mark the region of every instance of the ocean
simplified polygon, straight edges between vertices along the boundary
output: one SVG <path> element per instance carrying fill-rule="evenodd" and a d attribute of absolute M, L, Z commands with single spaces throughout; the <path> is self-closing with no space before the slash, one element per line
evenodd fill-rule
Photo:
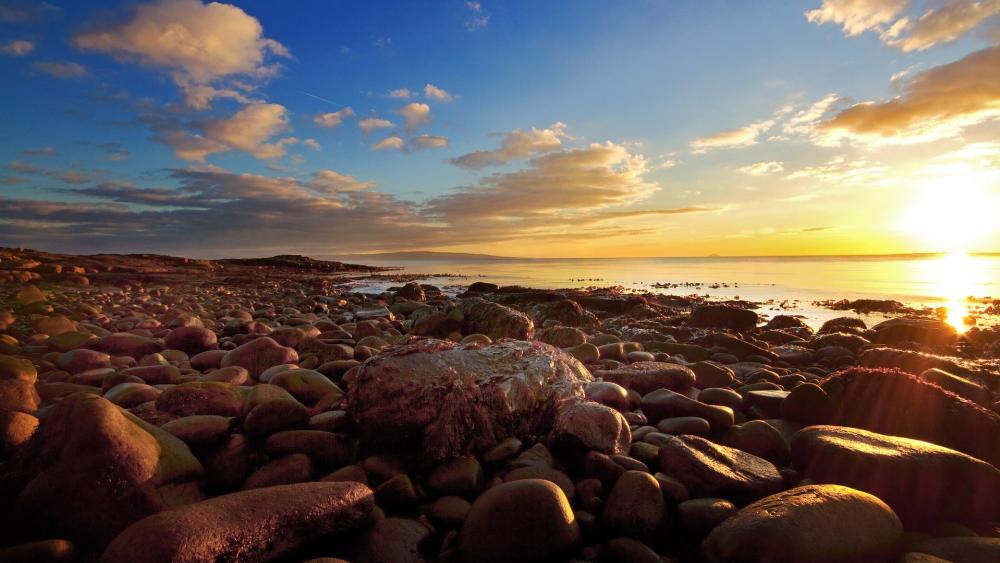
<path fill-rule="evenodd" d="M 742 299 L 762 303 L 761 314 L 800 314 L 806 322 L 817 327 L 828 319 L 854 313 L 832 310 L 819 304 L 824 301 L 846 299 L 893 299 L 916 308 L 944 308 L 947 320 L 961 330 L 969 326 L 962 320 L 994 299 L 1000 299 L 1000 254 L 944 254 L 940 255 L 755 257 L 532 259 L 459 259 L 381 260 L 375 255 L 363 259 L 364 264 L 399 267 L 398 273 L 424 275 L 419 281 L 439 286 L 450 292 L 476 281 L 541 288 L 571 288 L 620 286 L 629 291 L 685 295 L 704 295 L 719 299 Z M 359 291 L 381 291 L 394 283 L 364 281 L 356 284 Z M 998 320 L 989 314 L 979 318 L 979 324 L 995 324 Z M 881 320 L 884 314 L 862 315 L 869 323 Z"/>

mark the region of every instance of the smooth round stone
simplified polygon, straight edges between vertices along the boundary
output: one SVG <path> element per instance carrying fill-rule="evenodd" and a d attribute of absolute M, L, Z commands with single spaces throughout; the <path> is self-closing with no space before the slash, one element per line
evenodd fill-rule
<path fill-rule="evenodd" d="M 425 512 L 431 519 L 442 523 L 449 526 L 458 526 L 464 521 L 471 509 L 471 503 L 465 499 L 461 497 L 453 495 L 449 495 L 438 498 L 430 505 L 425 508 Z"/>
<path fill-rule="evenodd" d="M 396 507 L 409 506 L 416 502 L 417 498 L 417 494 L 413 484 L 408 475 L 400 473 L 382 483 L 375 491 L 375 499 L 379 506 L 384 507 Z"/>
<path fill-rule="evenodd" d="M 511 437 L 502 441 L 484 454 L 483 459 L 486 463 L 498 463 L 514 457 L 520 452 L 523 447 L 523 443 L 516 438 Z"/>
<path fill-rule="evenodd" d="M 651 474 L 641 471 L 626 471 L 615 483 L 607 499 L 602 516 L 602 522 L 613 534 L 641 538 L 646 537 L 654 532 L 662 521 L 665 511 L 664 499 L 658 482 Z"/>
<path fill-rule="evenodd" d="M 504 479 L 505 482 L 510 482 L 528 479 L 541 479 L 553 482 L 562 489 L 567 498 L 573 500 L 575 493 L 575 487 L 573 482 L 568 475 L 561 471 L 550 467 L 531 466 L 517 468 L 507 473 Z"/>
<path fill-rule="evenodd" d="M 249 475 L 244 483 L 242 489 L 246 490 L 305 482 L 310 480 L 315 472 L 311 459 L 306 454 L 292 454 L 268 462 Z"/>
<path fill-rule="evenodd" d="M 568 556 L 578 547 L 582 538 L 580 529 L 566 496 L 554 483 L 545 480 L 530 479 L 506 483 L 493 487 L 475 500 L 459 534 L 458 550 L 464 560 L 480 563 L 526 563 L 556 561 Z"/>
<path fill-rule="evenodd" d="M 215 415 L 194 415 L 176 419 L 164 424 L 161 428 L 182 440 L 190 447 L 202 447 L 221 442 L 229 435 L 232 425 L 233 419 Z"/>
<path fill-rule="evenodd" d="M 700 361 L 694 363 L 689 366 L 696 375 L 694 386 L 700 389 L 719 388 L 724 388 L 729 386 L 735 380 L 735 373 L 729 368 L 714 362 L 704 361 Z"/>
<path fill-rule="evenodd" d="M 832 418 L 835 408 L 833 401 L 821 387 L 812 383 L 804 383 L 795 387 L 782 402 L 780 406 L 780 416 L 785 419 L 806 425 L 827 424 Z"/>
<path fill-rule="evenodd" d="M 744 399 L 747 405 L 761 409 L 768 417 L 777 418 L 780 414 L 781 405 L 790 392 L 784 390 L 779 389 L 775 390 L 754 390 L 744 393 Z"/>
<path fill-rule="evenodd" d="M 744 403 L 743 396 L 734 390 L 726 388 L 710 388 L 701 391 L 698 396 L 698 400 L 704 403 L 708 404 L 728 407 L 735 410 L 741 410 Z"/>
<path fill-rule="evenodd" d="M 602 381 L 597 381 L 586 384 L 585 393 L 587 399 L 621 411 L 629 410 L 629 400 L 628 391 L 622 386 L 612 382 Z"/>
<path fill-rule="evenodd" d="M 789 443 L 781 432 L 764 420 L 752 420 L 740 425 L 734 426 L 727 431 L 724 442 L 729 446 L 752 454 L 765 459 L 779 466 L 787 464 L 791 455 Z"/>
<path fill-rule="evenodd" d="M 180 417 L 198 414 L 210 414 L 229 417 L 238 416 L 242 402 L 242 397 L 237 387 L 229 384 L 217 382 L 190 382 L 173 386 L 166 390 L 156 397 L 156 406 L 158 410 L 165 411 Z"/>
<path fill-rule="evenodd" d="M 737 507 L 731 502 L 725 499 L 717 498 L 698 498 L 684 501 L 679 503 L 676 509 L 681 525 L 686 531 L 697 534 L 702 534 L 706 533 L 737 512 Z"/>
<path fill-rule="evenodd" d="M 661 433 L 673 435 L 689 434 L 694 435 L 705 436 L 709 434 L 711 429 L 709 421 L 698 417 L 675 417 L 663 419 L 658 422 L 656 427 Z"/>
<path fill-rule="evenodd" d="M 910 548 L 915 552 L 937 557 L 947 561 L 957 562 L 982 563 L 1000 561 L 1000 538 L 992 537 L 943 537 L 923 541 Z"/>
<path fill-rule="evenodd" d="M 636 350 L 627 353 L 625 357 L 625 361 L 630 362 L 650 361 L 655 361 L 655 358 L 653 354 L 648 352 Z"/>
<path fill-rule="evenodd" d="M 649 547 L 643 543 L 631 538 L 614 538 L 605 543 L 601 551 L 601 561 L 605 561 L 619 563 L 663 563 L 664 559 Z"/>
<path fill-rule="evenodd" d="M 75 547 L 70 541 L 58 539 L 52 539 L 27 543 L 23 544 L 0 548 L 0 561 L 7 563 L 69 563 L 74 561 Z"/>
<path fill-rule="evenodd" d="M 717 526 L 702 545 L 707 560 L 719 562 L 757 561 L 848 562 L 866 560 L 882 560 L 891 555 L 903 532 L 902 524 L 896 515 L 884 502 L 869 494 L 839 485 L 809 485 L 774 494 L 751 504 Z"/>
<path fill-rule="evenodd" d="M 595 363 L 600 360 L 601 356 L 600 349 L 592 343 L 587 342 L 564 350 L 581 362 L 586 363 Z"/>
<path fill-rule="evenodd" d="M 0 412 L 0 454 L 6 454 L 12 452 L 23 444 L 28 441 L 39 425 L 39 419 L 32 415 L 26 413 L 15 411 Z"/>
<path fill-rule="evenodd" d="M 474 457 L 460 457 L 447 460 L 437 465 L 427 477 L 426 484 L 431 488 L 443 494 L 462 495 L 475 494 L 482 486 L 484 477 L 482 468 L 478 460 Z"/>

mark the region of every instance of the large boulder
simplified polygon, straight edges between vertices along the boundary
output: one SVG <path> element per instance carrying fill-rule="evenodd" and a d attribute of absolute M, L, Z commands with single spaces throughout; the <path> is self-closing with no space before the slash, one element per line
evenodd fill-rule
<path fill-rule="evenodd" d="M 826 563 L 883 560 L 891 555 L 903 531 L 901 521 L 886 504 L 872 495 L 846 487 L 831 485 L 808 485 L 785 491 L 762 499 L 744 508 L 715 528 L 703 544 L 703 552 L 707 560 L 714 563 L 754 561 Z"/>
<path fill-rule="evenodd" d="M 495 341 L 504 338 L 512 338 L 520 340 L 527 340 L 533 338 L 535 329 L 533 320 L 523 313 L 508 307 L 479 298 L 468 298 L 462 300 L 456 307 L 462 312 L 463 318 L 462 334 L 485 334 Z"/>
<path fill-rule="evenodd" d="M 540 325 L 547 321 L 553 321 L 565 326 L 589 329 L 595 329 L 601 326 L 600 320 L 592 313 L 583 308 L 579 303 L 570 299 L 544 303 L 539 303 L 532 306 L 530 311 L 536 322 Z"/>
<path fill-rule="evenodd" d="M 4 484 L 18 490 L 15 513 L 19 523 L 28 528 L 99 545 L 106 545 L 122 530 L 137 520 L 169 508 L 201 499 L 202 466 L 183 442 L 165 431 L 151 425 L 96 395 L 80 393 L 65 398 L 51 408 L 30 442 L 17 452 Z"/>
<path fill-rule="evenodd" d="M 836 409 L 830 424 L 861 428 L 884 434 L 920 439 L 949 447 L 986 461 L 1000 467 L 1000 415 L 947 391 L 932 383 L 898 370 L 856 368 L 836 373 L 821 385 L 836 403 Z"/>
<path fill-rule="evenodd" d="M 246 368 L 254 381 L 267 369 L 274 366 L 284 364 L 293 364 L 298 362 L 298 353 L 292 348 L 283 346 L 269 337 L 258 337 L 226 353 L 222 358 L 221 367 L 238 366 Z"/>
<path fill-rule="evenodd" d="M 585 384 L 592 379 L 585 367 L 565 352 L 540 342 L 508 341 L 482 347 L 474 344 L 459 345 L 446 341 L 427 339 L 388 349 L 358 367 L 349 384 L 347 399 L 349 412 L 367 447 L 413 452 L 428 463 L 452 456 L 482 453 L 509 437 L 528 438 L 549 434 L 563 401 L 583 400 Z"/>
<path fill-rule="evenodd" d="M 924 522 L 945 519 L 967 522 L 976 522 L 1000 517 L 1000 505 L 995 500 L 1000 497 L 1000 470 L 990 464 L 954 450 L 923 441 L 879 434 L 859 429 L 833 426 L 811 426 L 796 432 L 791 443 L 793 459 L 796 468 L 806 477 L 816 482 L 841 484 L 874 494 L 889 504 L 905 522 Z"/>
<path fill-rule="evenodd" d="M 752 331 L 759 321 L 759 317 L 755 311 L 727 305 L 700 305 L 693 310 L 687 324 L 692 327 L 729 329 L 742 332 Z"/>
<path fill-rule="evenodd" d="M 270 561 L 281 557 L 313 541 L 356 527 L 366 519 L 374 507 L 373 492 L 365 485 L 355 482 L 314 482 L 269 487 L 228 494 L 147 517 L 129 527 L 111 543 L 101 558 L 101 563 L 113 563 L 231 561 Z"/>
<path fill-rule="evenodd" d="M 906 317 L 897 317 L 877 324 L 870 329 L 875 333 L 874 343 L 894 345 L 912 342 L 932 346 L 947 346 L 955 343 L 958 339 L 956 328 L 942 320 L 926 318 Z"/>

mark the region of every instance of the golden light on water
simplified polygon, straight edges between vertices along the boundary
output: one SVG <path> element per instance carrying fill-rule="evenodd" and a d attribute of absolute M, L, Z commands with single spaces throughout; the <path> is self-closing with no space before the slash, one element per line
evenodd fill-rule
<path fill-rule="evenodd" d="M 977 287 L 983 280 L 987 273 L 982 262 L 964 253 L 946 254 L 937 260 L 925 262 L 922 274 L 934 295 L 943 299 L 946 311 L 944 320 L 962 333 L 972 325 L 966 322 L 970 314 L 970 302 L 967 297 L 975 296 Z"/>

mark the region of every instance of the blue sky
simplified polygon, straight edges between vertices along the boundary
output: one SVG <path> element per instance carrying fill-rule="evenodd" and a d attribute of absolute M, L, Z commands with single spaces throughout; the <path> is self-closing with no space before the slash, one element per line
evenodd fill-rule
<path fill-rule="evenodd" d="M 208 6 L 197 0 L 161 0 L 142 2 L 0 2 L 0 108 L 4 125 L 0 143 L 0 241 L 79 252 L 148 250 L 210 256 L 296 251 L 317 255 L 417 248 L 543 256 L 900 252 L 938 249 L 940 241 L 921 236 L 914 222 L 952 186 L 986 210 L 996 203 L 1000 148 L 995 142 L 1000 86 L 980 70 L 996 68 L 999 2 L 930 2 L 899 0 L 547 2 L 238 2 Z M 996 234 L 984 228 L 942 241 L 976 250 L 997 250 Z M 953 111 L 933 94 L 954 81 L 956 108 L 965 93 L 986 91 L 987 98 Z M 345 110 L 335 127 L 320 125 L 317 116 Z M 360 126 L 366 119 L 392 122 L 365 135 Z"/>

